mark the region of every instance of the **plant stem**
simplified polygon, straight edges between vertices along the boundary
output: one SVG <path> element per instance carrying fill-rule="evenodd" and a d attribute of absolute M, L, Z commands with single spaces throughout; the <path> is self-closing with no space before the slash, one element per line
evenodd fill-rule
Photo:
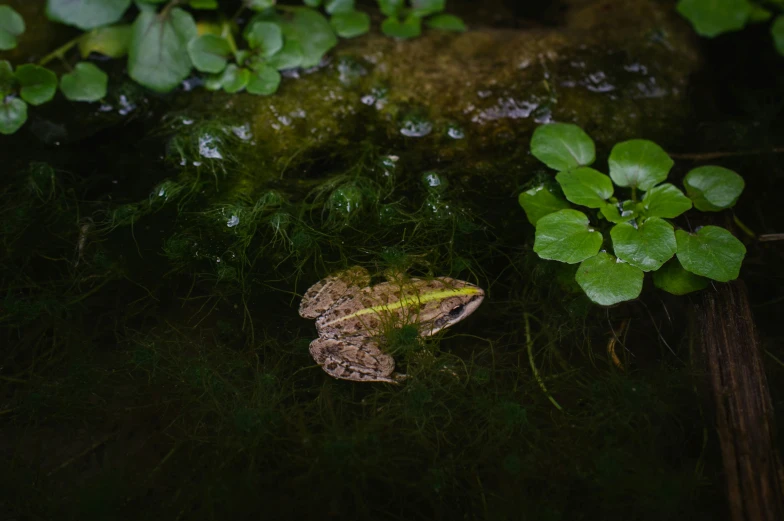
<path fill-rule="evenodd" d="M 736 225 L 745 233 L 751 238 L 754 239 L 756 238 L 756 234 L 747 226 L 733 213 L 733 220 Z"/>
<path fill-rule="evenodd" d="M 83 36 L 88 33 L 83 33 L 83 34 L 73 39 L 61 46 L 56 49 L 52 52 L 43 57 L 38 63 L 38 65 L 43 66 L 54 59 L 58 58 L 64 61 L 64 55 L 72 48 L 77 45 Z"/>
<path fill-rule="evenodd" d="M 528 353 L 529 363 L 535 378 L 540 387 L 550 401 L 559 411 L 563 410 L 556 400 L 551 396 L 539 374 L 534 362 L 533 351 L 533 344 L 530 332 L 530 325 L 528 313 L 523 314 L 526 336 L 526 344 Z"/>
<path fill-rule="evenodd" d="M 632 187 L 631 190 L 631 197 L 632 201 L 637 202 L 637 189 L 636 187 Z"/>

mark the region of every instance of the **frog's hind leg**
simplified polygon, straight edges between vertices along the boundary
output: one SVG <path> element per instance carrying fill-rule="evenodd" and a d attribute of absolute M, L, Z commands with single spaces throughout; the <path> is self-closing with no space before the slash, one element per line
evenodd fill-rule
<path fill-rule="evenodd" d="M 299 309 L 299 314 L 304 317 L 314 319 L 326 312 L 335 300 L 340 297 L 357 291 L 369 285 L 370 281 L 370 275 L 364 267 L 353 267 L 329 276 L 310 287 L 302 298 Z"/>
<path fill-rule="evenodd" d="M 335 378 L 355 381 L 398 383 L 406 376 L 399 374 L 393 374 L 395 366 L 394 358 L 380 351 L 373 340 L 353 338 L 339 340 L 318 338 L 310 344 L 310 351 L 314 359 L 322 368 L 326 372 Z"/>

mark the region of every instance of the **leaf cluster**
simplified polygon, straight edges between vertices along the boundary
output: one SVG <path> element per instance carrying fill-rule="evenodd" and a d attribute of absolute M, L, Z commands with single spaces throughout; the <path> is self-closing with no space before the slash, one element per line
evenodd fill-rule
<path fill-rule="evenodd" d="M 749 24 L 767 22 L 773 19 L 769 29 L 773 43 L 779 54 L 784 55 L 784 13 L 784 3 L 780 0 L 757 1 L 753 0 L 679 0 L 677 7 L 678 12 L 690 22 L 697 33 L 705 37 L 712 38 L 725 33 L 741 30 Z"/>
<path fill-rule="evenodd" d="M 706 212 L 719 211 L 733 207 L 744 188 L 744 180 L 733 171 L 717 166 L 702 166 L 689 171 L 683 182 L 686 193 L 666 180 L 674 162 L 660 146 L 648 140 L 635 139 L 615 144 L 608 159 L 609 176 L 590 167 L 596 159 L 594 142 L 580 127 L 571 124 L 553 123 L 537 127 L 531 141 L 531 152 L 537 159 L 558 172 L 555 177 L 556 185 L 540 184 L 520 194 L 519 201 L 529 220 L 536 228 L 534 250 L 541 258 L 579 265 L 575 279 L 590 299 L 599 304 L 610 305 L 637 298 L 641 292 L 645 272 L 653 272 L 654 285 L 668 292 L 680 295 L 704 288 L 710 279 L 724 282 L 737 278 L 745 252 L 745 246 L 727 230 L 716 226 L 705 226 L 693 233 L 676 227 L 671 221 L 692 208 Z M 606 251 L 607 237 L 599 228 L 608 230 L 614 256 Z M 571 203 L 583 207 L 586 211 L 573 210 Z"/>
<path fill-rule="evenodd" d="M 461 19 L 453 15 L 443 13 L 446 6 L 446 0 L 409 0 L 409 6 L 405 6 L 405 0 L 377 0 L 380 10 L 386 17 L 381 26 L 382 32 L 388 36 L 400 39 L 409 39 L 421 35 L 423 21 L 429 27 L 437 29 L 460 32 L 465 31 L 466 27 Z"/>

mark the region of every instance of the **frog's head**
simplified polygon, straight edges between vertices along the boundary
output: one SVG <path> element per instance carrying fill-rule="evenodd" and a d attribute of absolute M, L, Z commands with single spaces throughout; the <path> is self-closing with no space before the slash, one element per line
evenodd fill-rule
<path fill-rule="evenodd" d="M 446 277 L 442 277 L 431 282 L 434 286 L 424 298 L 428 301 L 420 312 L 420 321 L 426 334 L 433 334 L 454 324 L 464 319 L 476 310 L 484 299 L 484 291 L 476 285 Z"/>

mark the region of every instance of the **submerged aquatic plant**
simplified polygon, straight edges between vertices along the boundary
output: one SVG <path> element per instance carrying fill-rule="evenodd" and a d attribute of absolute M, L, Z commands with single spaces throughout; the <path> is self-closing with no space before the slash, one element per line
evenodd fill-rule
<path fill-rule="evenodd" d="M 532 155 L 559 173 L 554 177 L 561 190 L 548 183 L 542 183 L 520 194 L 519 201 L 529 220 L 536 228 L 534 250 L 541 258 L 571 264 L 580 264 L 575 276 L 576 281 L 591 300 L 602 305 L 610 305 L 637 298 L 642 290 L 644 273 L 652 271 L 654 284 L 665 291 L 679 295 L 705 288 L 711 279 L 724 282 L 737 278 L 746 251 L 745 246 L 725 228 L 709 225 L 693 231 L 674 227 L 671 221 L 693 207 L 704 212 L 715 212 L 733 207 L 744 188 L 744 180 L 733 171 L 717 166 L 702 166 L 689 171 L 683 181 L 686 193 L 665 181 L 674 163 L 664 150 L 651 141 L 636 139 L 615 144 L 609 156 L 609 176 L 589 167 L 595 160 L 595 147 L 590 137 L 576 125 L 555 123 L 538 127 L 531 140 Z M 605 237 L 599 229 L 609 230 L 614 256 L 606 251 Z M 587 208 L 589 213 L 572 209 L 570 203 Z M 620 197 L 614 195 L 616 187 L 622 190 Z"/>

